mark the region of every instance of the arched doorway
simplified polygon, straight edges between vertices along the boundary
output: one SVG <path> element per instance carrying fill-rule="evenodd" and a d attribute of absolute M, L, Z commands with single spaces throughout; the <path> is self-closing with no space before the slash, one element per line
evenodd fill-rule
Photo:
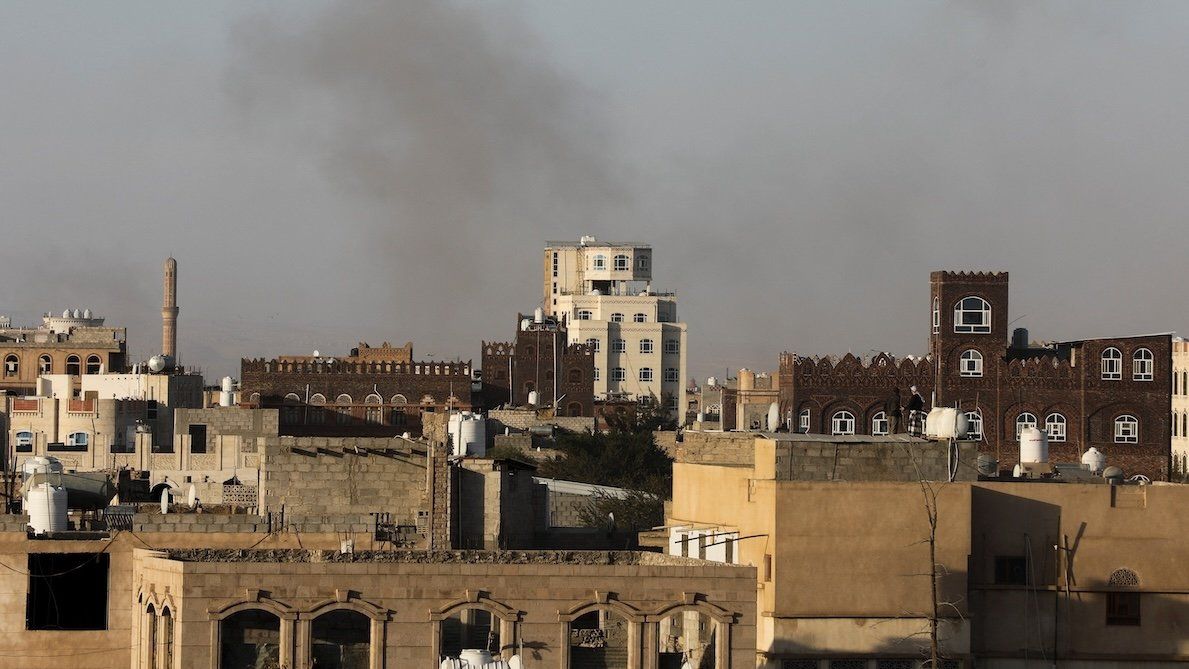
<path fill-rule="evenodd" d="M 370 661 L 371 619 L 359 612 L 345 609 L 338 609 L 318 616 L 311 624 L 311 656 L 315 666 L 321 669 L 368 669 Z"/>
<path fill-rule="evenodd" d="M 499 621 L 490 611 L 473 607 L 458 610 L 441 620 L 441 654 L 446 657 L 458 657 L 463 650 L 471 649 L 486 650 L 494 655 L 500 653 L 500 630 Z"/>
<path fill-rule="evenodd" d="M 231 615 L 220 622 L 220 669 L 280 669 L 280 620 L 276 615 L 261 609 L 248 609 Z"/>
<path fill-rule="evenodd" d="M 570 669 L 627 669 L 629 661 L 628 653 L 629 645 L 629 624 L 628 620 L 612 611 L 604 609 L 589 612 L 570 621 Z"/>
<path fill-rule="evenodd" d="M 691 669 L 716 669 L 716 622 L 704 613 L 694 610 L 679 610 L 665 617 L 658 624 L 658 669 L 681 669 L 687 666 Z"/>

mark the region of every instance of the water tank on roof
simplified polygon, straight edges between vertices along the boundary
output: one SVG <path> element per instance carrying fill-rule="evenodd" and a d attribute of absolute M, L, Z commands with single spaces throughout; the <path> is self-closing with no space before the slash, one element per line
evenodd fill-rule
<path fill-rule="evenodd" d="M 1120 467 L 1110 466 L 1104 469 L 1102 473 L 1103 477 L 1112 485 L 1119 485 L 1123 483 L 1125 476 L 1124 472 Z"/>
<path fill-rule="evenodd" d="M 51 457 L 39 457 L 26 458 L 22 463 L 21 470 L 24 478 L 28 478 L 34 474 L 40 473 L 44 474 L 59 473 L 63 472 L 63 465 L 57 458 Z"/>
<path fill-rule="evenodd" d="M 63 311 L 62 316 L 63 319 L 69 319 L 71 316 L 71 310 L 67 309 Z"/>
<path fill-rule="evenodd" d="M 770 404 L 767 416 L 767 430 L 774 433 L 780 425 L 780 415 L 778 403 L 774 402 Z"/>
<path fill-rule="evenodd" d="M 1034 427 L 1022 429 L 1020 437 L 1020 463 L 1047 463 L 1049 458 L 1047 433 Z"/>
<path fill-rule="evenodd" d="M 1104 454 L 1095 447 L 1090 447 L 1083 455 L 1081 459 L 1082 464 L 1086 466 L 1093 473 L 1101 473 L 1105 468 L 1106 458 Z"/>
<path fill-rule="evenodd" d="M 1026 349 L 1029 345 L 1029 331 L 1025 328 L 1016 328 L 1013 331 L 1011 344 L 1012 348 L 1021 349 Z"/>
<path fill-rule="evenodd" d="M 92 313 L 90 309 L 88 308 L 89 309 L 84 309 L 83 314 L 83 318 L 86 319 L 91 319 L 92 317 Z"/>
<path fill-rule="evenodd" d="M 24 502 L 25 507 L 29 515 L 29 526 L 34 534 L 65 531 L 68 529 L 68 519 L 67 492 L 65 487 L 53 485 L 49 483 L 41 483 L 31 488 L 26 495 Z"/>
<path fill-rule="evenodd" d="M 148 362 L 149 371 L 155 373 L 163 372 L 166 367 L 166 356 L 162 355 L 155 355 L 150 358 Z"/>
<path fill-rule="evenodd" d="M 754 388 L 755 373 L 746 368 L 740 369 L 738 380 L 738 390 L 742 391 L 755 389 Z"/>
<path fill-rule="evenodd" d="M 953 407 L 935 407 L 928 414 L 925 421 L 926 437 L 933 439 L 962 439 L 967 435 L 968 427 L 968 421 L 964 413 Z"/>
<path fill-rule="evenodd" d="M 73 311 L 72 316 L 75 320 L 81 317 L 81 313 L 79 309 L 75 308 Z"/>
<path fill-rule="evenodd" d="M 539 397 L 538 392 L 534 390 L 529 392 L 528 397 L 528 404 L 531 406 L 536 407 L 538 403 L 538 399 Z"/>
<path fill-rule="evenodd" d="M 707 385 L 710 386 L 716 386 L 718 385 L 717 381 L 717 377 L 711 376 L 707 378 Z"/>
<path fill-rule="evenodd" d="M 543 308 L 539 307 L 534 309 L 533 322 L 537 324 L 540 324 L 544 322 L 544 313 Z"/>

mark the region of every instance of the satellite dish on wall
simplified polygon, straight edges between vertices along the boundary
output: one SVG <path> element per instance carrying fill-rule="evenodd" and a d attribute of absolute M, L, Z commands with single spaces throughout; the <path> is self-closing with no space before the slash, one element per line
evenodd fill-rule
<path fill-rule="evenodd" d="M 168 487 L 162 489 L 160 504 L 161 514 L 168 514 L 169 510 L 170 500 L 170 492 Z"/>
<path fill-rule="evenodd" d="M 187 503 L 190 509 L 194 510 L 197 506 L 198 500 L 194 484 L 190 484 L 187 494 Z"/>

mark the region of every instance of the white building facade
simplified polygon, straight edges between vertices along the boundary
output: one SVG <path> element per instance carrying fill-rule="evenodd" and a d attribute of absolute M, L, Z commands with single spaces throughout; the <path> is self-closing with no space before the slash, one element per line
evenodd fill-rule
<path fill-rule="evenodd" d="M 549 242 L 544 252 L 544 303 L 546 313 L 566 322 L 571 343 L 587 342 L 594 349 L 595 369 L 594 392 L 596 400 L 621 398 L 662 402 L 673 417 L 680 421 L 687 401 L 684 381 L 686 374 L 687 326 L 677 320 L 676 298 L 674 294 L 654 291 L 652 287 L 652 250 L 650 245 L 630 242 L 600 242 L 593 237 L 585 237 L 575 242 Z"/>
<path fill-rule="evenodd" d="M 1171 450 L 1173 474 L 1189 475 L 1189 342 L 1179 336 L 1172 339 L 1172 372 L 1173 376 L 1171 406 L 1172 410 Z"/>

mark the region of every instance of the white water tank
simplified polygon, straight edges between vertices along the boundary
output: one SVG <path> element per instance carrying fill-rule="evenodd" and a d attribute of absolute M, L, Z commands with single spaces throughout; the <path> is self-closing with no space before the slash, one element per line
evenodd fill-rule
<path fill-rule="evenodd" d="M 1101 473 L 1105 468 L 1106 464 L 1106 455 L 1094 447 L 1090 447 L 1083 455 L 1081 460 L 1082 464 L 1087 466 L 1092 473 Z"/>
<path fill-rule="evenodd" d="M 28 492 L 24 501 L 24 505 L 29 517 L 29 526 L 35 534 L 66 531 L 68 526 L 67 492 L 65 487 L 52 485 L 47 483 L 41 483 L 31 488 Z"/>
<path fill-rule="evenodd" d="M 234 387 L 234 380 L 229 376 L 224 376 L 221 381 L 221 390 L 227 392 L 233 392 L 235 388 Z"/>
<path fill-rule="evenodd" d="M 540 324 L 544 322 L 544 312 L 542 307 L 538 307 L 534 309 L 533 320 L 534 323 Z"/>
<path fill-rule="evenodd" d="M 538 403 L 538 399 L 539 397 L 538 392 L 534 390 L 529 392 L 528 397 L 528 404 L 531 406 L 536 407 Z"/>
<path fill-rule="evenodd" d="M 717 381 L 717 377 L 711 376 L 707 378 L 707 386 L 716 386 L 718 385 Z"/>
<path fill-rule="evenodd" d="M 459 659 L 470 669 L 482 669 L 483 666 L 492 662 L 492 656 L 489 651 L 481 649 L 465 649 L 460 652 Z"/>
<path fill-rule="evenodd" d="M 482 457 L 486 451 L 486 444 L 485 417 L 479 414 L 468 412 L 460 412 L 449 415 L 448 427 L 453 455 L 458 457 L 465 456 L 473 456 Z"/>
<path fill-rule="evenodd" d="M 960 439 L 966 436 L 968 428 L 968 421 L 964 414 L 955 408 L 947 407 L 935 407 L 927 415 L 925 424 L 926 428 L 926 437 L 933 439 Z"/>
<path fill-rule="evenodd" d="M 1022 429 L 1020 437 L 1020 463 L 1048 463 L 1048 438 L 1045 432 L 1034 427 Z"/>
<path fill-rule="evenodd" d="M 51 457 L 42 457 L 38 456 L 24 460 L 21 466 L 21 470 L 25 480 L 34 474 L 39 473 L 47 474 L 63 472 L 63 465 L 57 458 Z"/>
<path fill-rule="evenodd" d="M 780 425 L 780 415 L 778 403 L 774 402 L 770 404 L 767 419 L 767 430 L 774 433 Z"/>

